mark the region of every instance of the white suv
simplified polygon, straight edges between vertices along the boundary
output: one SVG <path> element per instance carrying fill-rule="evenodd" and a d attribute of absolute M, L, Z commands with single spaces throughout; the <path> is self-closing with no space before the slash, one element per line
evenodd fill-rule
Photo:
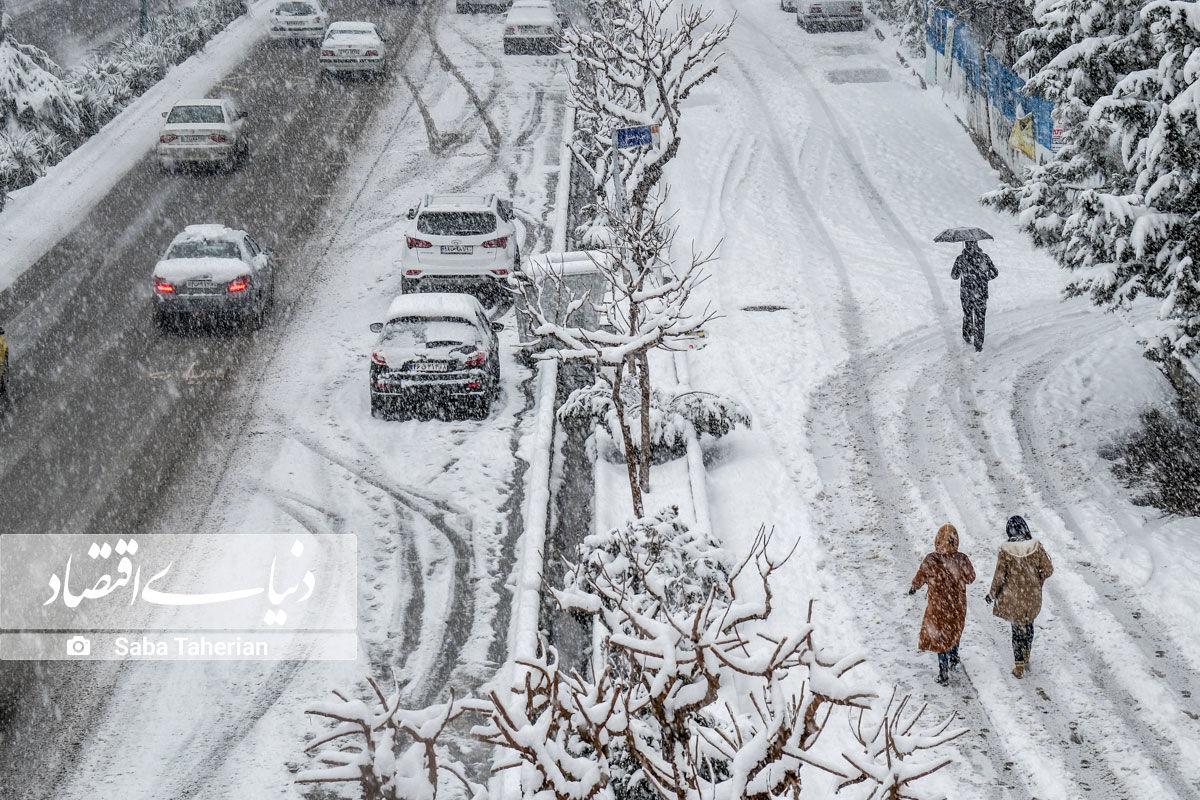
<path fill-rule="evenodd" d="M 521 267 L 514 211 L 511 200 L 497 195 L 443 194 L 426 196 L 418 206 L 409 210 L 407 217 L 410 221 L 401 255 L 402 291 L 406 293 L 422 291 L 469 291 L 473 289 L 495 292 L 500 289 L 512 273 Z"/>

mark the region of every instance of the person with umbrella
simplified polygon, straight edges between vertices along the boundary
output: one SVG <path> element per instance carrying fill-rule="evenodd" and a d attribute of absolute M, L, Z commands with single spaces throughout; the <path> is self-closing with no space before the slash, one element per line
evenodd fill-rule
<path fill-rule="evenodd" d="M 986 309 L 988 297 L 988 283 L 998 276 L 998 271 L 990 258 L 978 245 L 978 240 L 993 238 L 983 230 L 976 228 L 958 228 L 945 231 L 934 240 L 941 242 L 964 242 L 964 249 L 956 259 L 950 277 L 960 282 L 960 296 L 963 312 L 962 337 L 967 343 L 973 344 L 976 351 L 981 351 L 984 343 Z"/>

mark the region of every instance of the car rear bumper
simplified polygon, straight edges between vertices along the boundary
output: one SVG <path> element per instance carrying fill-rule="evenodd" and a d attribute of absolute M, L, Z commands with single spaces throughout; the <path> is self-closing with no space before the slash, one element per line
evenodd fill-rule
<path fill-rule="evenodd" d="M 255 310 L 254 297 L 249 291 L 243 294 L 203 295 L 199 294 L 189 295 L 155 295 L 155 308 L 158 313 L 164 315 L 224 317 L 230 318 L 243 316 L 251 313 Z"/>
<path fill-rule="evenodd" d="M 370 391 L 377 397 L 403 398 L 418 395 L 438 395 L 446 397 L 480 397 L 486 395 L 491 389 L 486 371 L 475 369 L 459 372 L 446 374 L 384 371 L 372 371 L 370 377 Z"/>
<path fill-rule="evenodd" d="M 383 70 L 386 62 L 384 57 L 370 58 L 354 58 L 320 57 L 321 67 L 330 72 L 338 73 L 361 72 L 378 72 Z"/>
<path fill-rule="evenodd" d="M 165 164 L 178 163 L 213 163 L 229 159 L 234 154 L 234 145 L 229 143 L 223 144 L 214 143 L 210 145 L 191 144 L 187 145 L 157 145 L 157 155 L 160 161 Z"/>
<path fill-rule="evenodd" d="M 799 19 L 802 25 L 807 28 L 815 28 L 829 30 L 853 30 L 860 29 L 865 26 L 865 17 L 860 13 L 858 14 L 848 14 L 832 15 L 828 14 L 810 15 L 799 14 Z"/>
<path fill-rule="evenodd" d="M 508 53 L 553 54 L 558 54 L 561 37 L 556 35 L 506 35 L 503 39 L 504 50 Z"/>

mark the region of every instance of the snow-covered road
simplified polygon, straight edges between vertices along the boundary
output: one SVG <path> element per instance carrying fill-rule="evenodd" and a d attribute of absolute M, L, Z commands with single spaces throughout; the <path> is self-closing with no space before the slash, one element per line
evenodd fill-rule
<path fill-rule="evenodd" d="M 383 87 L 358 86 L 378 105 L 303 241 L 288 254 L 289 275 L 277 316 L 215 398 L 220 408 L 201 429 L 167 485 L 160 487 L 140 530 L 170 532 L 308 531 L 358 534 L 360 566 L 360 660 L 352 663 L 206 664 L 133 663 L 94 667 L 104 710 L 97 720 L 80 720 L 70 711 L 71 729 L 87 724 L 78 753 L 62 753 L 54 798 L 296 798 L 287 765 L 301 762 L 305 735 L 318 729 L 302 710 L 335 688 L 354 690 L 367 677 L 401 677 L 413 702 L 432 699 L 450 686 L 476 686 L 507 654 L 508 580 L 520 521 L 524 437 L 530 426 L 530 371 L 515 360 L 516 331 L 510 314 L 502 336 L 503 397 L 485 422 L 437 418 L 394 423 L 370 417 L 365 369 L 372 337 L 367 328 L 401 289 L 394 258 L 401 248 L 403 212 L 428 191 L 505 191 L 511 193 L 526 232 L 525 251 L 544 250 L 561 131 L 563 75 L 555 58 L 502 58 L 498 15 L 456 16 L 442 3 L 422 7 L 424 20 L 405 41 L 392 78 Z M 50 691 L 44 717 L 27 746 L 43 747 L 55 729 L 54 710 L 68 699 Z M 463 87 L 474 88 L 501 138 L 497 147 Z M 448 71 L 432 54 L 430 29 L 454 68 Z M 20 784 L 22 765 L 14 762 L 6 769 L 9 788 Z M 279 195 L 269 215 L 286 209 L 291 199 Z"/>
<path fill-rule="evenodd" d="M 811 593 L 885 674 L 945 713 L 958 713 L 973 731 L 960 745 L 963 763 L 942 780 L 955 798 L 1188 798 L 1200 794 L 1200 737 L 1195 736 L 1200 686 L 1200 639 L 1193 625 L 1198 593 L 1186 580 L 1200 549 L 1187 543 L 1188 528 L 1131 505 L 1096 454 L 1098 444 L 1135 422 L 1137 408 L 1170 398 L 1151 365 L 1140 359 L 1131 326 L 1079 303 L 1060 303 L 1058 268 L 1017 233 L 1011 219 L 979 207 L 978 197 L 998 180 L 949 111 L 895 59 L 896 44 L 870 32 L 807 35 L 769 3 L 725 4 L 717 12 L 740 14 L 719 77 L 695 94 L 685 147 L 671 174 L 684 236 L 709 246 L 725 240 L 710 297 L 726 316 L 712 326 L 714 346 L 693 356 L 693 384 L 742 396 L 756 414 L 757 430 L 725 439 L 710 455 L 715 528 L 733 545 L 743 545 L 762 522 L 805 543 L 791 568 Z M 971 591 L 963 670 L 946 689 L 934 686 L 934 657 L 915 651 L 922 604 L 906 597 L 907 585 L 941 522 L 954 521 L 981 577 Z M 1034 672 L 1021 682 L 1012 679 L 1008 631 L 983 602 L 1007 515 L 1028 517 L 1056 562 L 1034 650 Z M 986 245 L 1002 272 L 992 291 L 987 348 L 978 356 L 960 340 L 957 287 L 948 274 L 956 250 L 930 241 L 950 225 L 981 225 L 997 236 Z"/>

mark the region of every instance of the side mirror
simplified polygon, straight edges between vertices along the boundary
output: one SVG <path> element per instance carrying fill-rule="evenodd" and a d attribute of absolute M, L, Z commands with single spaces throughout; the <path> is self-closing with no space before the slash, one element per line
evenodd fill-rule
<path fill-rule="evenodd" d="M 269 258 L 273 258 L 274 254 L 273 249 L 269 248 L 264 248 L 262 252 L 265 256 Z"/>
<path fill-rule="evenodd" d="M 168 112 L 166 111 L 162 111 L 161 114 L 162 118 L 167 118 L 168 116 Z"/>
<path fill-rule="evenodd" d="M 417 212 L 416 208 L 410 208 L 407 213 L 407 219 L 415 219 L 417 215 Z"/>
<path fill-rule="evenodd" d="M 504 330 L 506 326 L 501 322 L 491 322 L 491 328 L 493 332 L 500 332 Z"/>
<path fill-rule="evenodd" d="M 380 322 L 376 322 L 370 324 L 369 328 L 371 332 L 376 333 L 382 333 L 384 325 Z"/>
<path fill-rule="evenodd" d="M 243 110 L 239 112 L 238 117 L 240 119 L 245 119 L 249 117 L 249 115 L 247 111 Z"/>

